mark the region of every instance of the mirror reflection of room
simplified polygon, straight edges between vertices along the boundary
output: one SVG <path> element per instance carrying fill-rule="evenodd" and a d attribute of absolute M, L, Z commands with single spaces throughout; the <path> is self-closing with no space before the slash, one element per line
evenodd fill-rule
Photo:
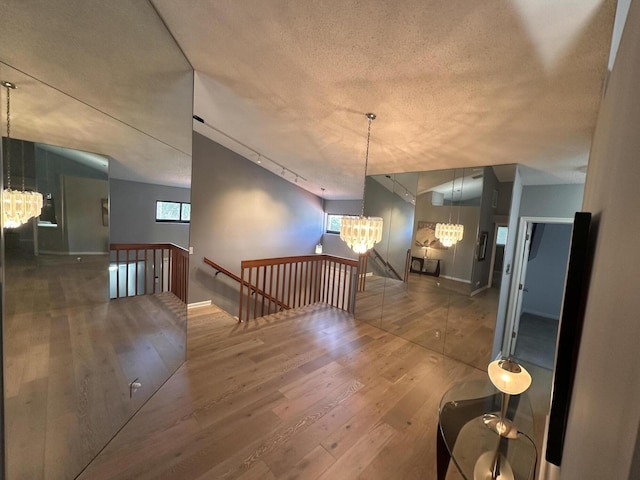
<path fill-rule="evenodd" d="M 3 39 L 0 79 L 17 85 L 10 93 L 10 116 L 6 113 L 9 96 L 4 86 L 1 90 L 4 187 L 12 190 L 42 193 L 42 209 L 17 228 L 3 228 L 3 326 L 5 478 L 75 478 L 186 359 L 186 278 L 188 271 L 189 222 L 156 222 L 156 201 L 178 202 L 187 215 L 190 195 L 193 71 L 148 1 L 123 9 L 97 7 L 81 11 L 75 30 L 77 48 L 58 32 L 59 24 L 46 15 L 29 15 L 29 8 L 11 10 L 10 26 L 21 25 L 24 38 L 13 28 Z M 96 68 L 86 68 L 107 54 L 113 71 L 136 81 L 144 95 L 137 95 Z M 35 30 L 46 40 L 39 49 L 17 48 Z M 113 56 L 109 41 L 130 45 L 125 56 Z M 152 61 L 147 56 L 149 45 L 163 49 L 163 55 Z M 88 48 L 99 26 L 102 40 Z M 74 51 L 60 59 L 61 43 Z M 55 5 L 57 13 L 74 5 Z M 110 291 L 120 291 L 120 298 L 111 298 Z M 127 22 L 120 21 L 125 10 Z"/>
<path fill-rule="evenodd" d="M 511 200 L 511 191 L 515 166 L 464 168 L 396 175 L 379 175 L 368 178 L 366 213 L 385 218 L 383 239 L 368 256 L 368 273 L 365 290 L 358 293 L 357 317 L 422 346 L 483 369 L 490 360 L 493 345 L 503 265 L 504 245 Z M 447 246 L 435 236 L 438 224 L 463 225 L 463 236 L 455 244 Z"/>
<path fill-rule="evenodd" d="M 55 473 L 56 478 L 72 478 L 98 452 L 101 447 L 184 360 L 184 315 L 180 313 L 180 302 L 169 292 L 152 296 L 123 298 L 116 301 L 109 299 L 109 284 L 114 276 L 109 249 L 109 196 L 108 159 L 103 156 L 71 149 L 5 138 L 4 147 L 12 148 L 13 166 L 19 166 L 11 172 L 13 185 L 43 194 L 42 212 L 17 228 L 5 228 L 5 271 L 4 318 L 7 341 L 5 345 L 5 385 L 10 477 L 16 478 L 45 469 Z M 144 366 L 144 382 L 136 399 L 129 400 L 129 383 L 143 372 L 135 365 Z M 67 460 L 61 463 L 57 461 L 63 454 Z M 9 173 L 5 164 L 5 179 Z"/>

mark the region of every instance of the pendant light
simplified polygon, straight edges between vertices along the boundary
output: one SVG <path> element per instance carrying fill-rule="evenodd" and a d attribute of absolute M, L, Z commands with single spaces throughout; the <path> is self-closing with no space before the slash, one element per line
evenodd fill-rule
<path fill-rule="evenodd" d="M 454 171 L 454 177 L 452 185 L 452 190 L 450 210 L 449 221 L 448 223 L 436 223 L 435 236 L 446 248 L 454 245 L 463 238 L 464 227 L 461 223 L 453 224 L 451 222 L 451 215 L 452 211 L 455 182 L 455 168 Z M 459 202 L 462 200 L 462 186 L 461 188 Z M 463 169 L 462 185 L 464 184 L 464 171 Z"/>
<path fill-rule="evenodd" d="M 7 188 L 2 191 L 2 226 L 5 228 L 15 228 L 27 222 L 30 218 L 39 216 L 43 205 L 43 198 L 41 194 L 37 192 L 25 191 L 24 164 L 24 143 L 22 146 L 22 160 L 23 164 L 22 173 L 22 190 L 11 190 L 11 143 L 10 130 L 11 126 L 10 107 L 10 98 L 11 90 L 17 89 L 14 83 L 2 80 L 0 85 L 6 88 L 7 100 L 7 140 L 6 144 L 7 182 Z"/>
<path fill-rule="evenodd" d="M 367 174 L 371 127 L 371 123 L 377 116 L 373 113 L 367 113 L 368 125 L 367 143 L 365 161 L 365 166 L 363 184 L 361 215 L 359 217 L 349 216 L 345 216 L 341 218 L 340 238 L 357 254 L 364 254 L 382 239 L 382 235 L 383 219 L 379 217 L 364 217 L 365 194 L 366 178 Z"/>

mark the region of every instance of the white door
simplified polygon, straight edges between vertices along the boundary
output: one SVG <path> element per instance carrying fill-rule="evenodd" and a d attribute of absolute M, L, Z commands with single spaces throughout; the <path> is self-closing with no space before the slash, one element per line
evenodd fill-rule
<path fill-rule="evenodd" d="M 524 240 L 524 246 L 522 256 L 519 260 L 520 264 L 520 273 L 517 279 L 518 284 L 515 302 L 515 309 L 513 322 L 512 341 L 511 340 L 509 355 L 513 355 L 516 347 L 518 331 L 519 330 L 523 298 L 526 291 L 526 287 L 525 283 L 530 249 L 533 226 L 533 222 L 526 222 L 526 232 Z"/>

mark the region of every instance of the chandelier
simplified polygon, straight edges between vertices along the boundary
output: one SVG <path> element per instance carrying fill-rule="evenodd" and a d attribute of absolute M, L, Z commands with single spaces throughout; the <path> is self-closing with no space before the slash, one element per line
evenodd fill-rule
<path fill-rule="evenodd" d="M 436 223 L 435 236 L 446 248 L 454 245 L 463 238 L 464 225 L 458 223 L 456 224 L 451 223 L 451 214 L 453 205 L 453 201 L 455 181 L 455 168 L 454 171 L 454 178 L 452 184 L 452 190 L 450 210 L 449 221 L 448 223 Z M 462 189 L 464 182 L 464 172 L 463 170 L 462 183 L 460 194 L 460 202 L 462 198 Z M 458 222 L 459 220 L 459 214 L 460 210 L 458 208 Z"/>
<path fill-rule="evenodd" d="M 43 195 L 37 192 L 25 191 L 24 182 L 24 143 L 22 146 L 22 152 L 23 171 L 22 180 L 22 190 L 13 190 L 11 187 L 11 143 L 10 130 L 11 126 L 10 111 L 10 91 L 17 88 L 14 83 L 2 80 L 0 84 L 7 89 L 7 140 L 6 144 L 7 178 L 7 188 L 2 191 L 2 226 L 5 228 L 15 228 L 27 222 L 30 218 L 39 216 L 43 206 Z"/>
<path fill-rule="evenodd" d="M 382 239 L 383 218 L 377 217 L 364 217 L 365 193 L 366 177 L 367 171 L 370 140 L 371 123 L 377 116 L 373 113 L 367 113 L 366 116 L 368 120 L 368 129 L 363 186 L 361 216 L 357 217 L 343 216 L 341 219 L 340 238 L 357 254 L 364 254 Z"/>

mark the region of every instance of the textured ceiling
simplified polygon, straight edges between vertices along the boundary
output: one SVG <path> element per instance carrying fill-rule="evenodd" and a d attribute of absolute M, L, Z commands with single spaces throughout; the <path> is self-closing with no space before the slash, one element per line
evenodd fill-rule
<path fill-rule="evenodd" d="M 307 179 L 301 186 L 317 194 L 325 186 L 327 198 L 358 198 L 364 166 L 367 121 L 363 114 L 371 110 L 379 116 L 372 126 L 369 170 L 371 174 L 512 163 L 523 163 L 536 183 L 584 182 L 582 168 L 586 163 L 606 71 L 615 7 L 615 0 L 447 0 L 368 0 L 331 0 L 316 2 L 281 0 L 228 1 L 202 0 L 185 4 L 171 0 L 151 0 L 196 71 L 194 111 L 212 127 L 194 122 L 194 129 L 256 161 L 260 152 Z M 263 166 L 279 173 L 280 168 L 263 161 Z M 220 134 L 220 130 L 245 145 L 248 149 Z"/>
<path fill-rule="evenodd" d="M 28 0 L 0 0 L 0 79 L 15 82 L 19 88 L 12 93 L 12 137 L 88 151 L 112 157 L 109 174 L 115 178 L 188 187 L 191 179 L 192 93 L 192 68 L 148 1 L 106 2 L 102 0 Z M 2 104 L 5 105 L 5 92 L 2 88 Z"/>
<path fill-rule="evenodd" d="M 229 0 L 105 2 L 101 0 L 0 0 L 0 77 L 20 84 L 14 98 L 14 137 L 87 150 L 113 157 L 112 176 L 188 187 L 190 179 L 191 128 L 256 161 L 260 152 L 263 166 L 279 174 L 282 170 L 268 158 L 289 169 L 284 176 L 293 182 L 294 172 L 300 175 L 299 186 L 319 195 L 325 186 L 325 198 L 359 198 L 362 192 L 368 110 L 379 115 L 372 125 L 369 173 L 376 174 L 515 163 L 524 163 L 527 183 L 584 182 L 584 171 L 605 77 L 616 0 L 397 0 L 339 1 Z M 196 71 L 192 104 L 190 63 Z M 206 124 L 191 121 L 191 106 Z"/>

